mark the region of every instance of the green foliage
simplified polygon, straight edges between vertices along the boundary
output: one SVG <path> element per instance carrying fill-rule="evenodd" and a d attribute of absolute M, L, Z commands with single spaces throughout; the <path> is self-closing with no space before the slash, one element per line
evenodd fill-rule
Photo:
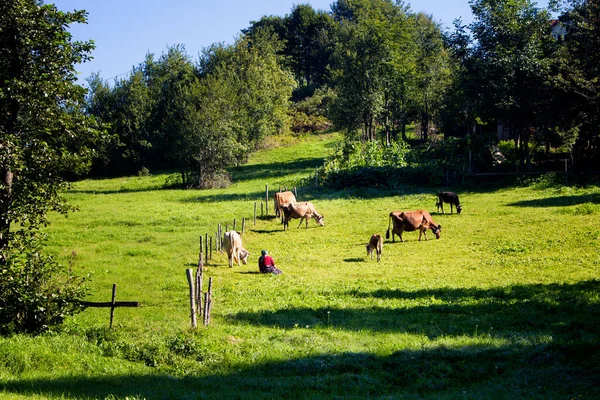
<path fill-rule="evenodd" d="M 291 123 L 291 131 L 296 134 L 312 132 L 323 132 L 330 128 L 331 123 L 326 116 L 328 107 L 334 97 L 333 91 L 328 88 L 321 88 L 316 90 L 313 94 L 293 104 L 290 111 L 292 120 Z"/>
<path fill-rule="evenodd" d="M 85 284 L 86 279 L 75 275 L 74 271 L 75 253 L 71 256 L 69 268 L 63 267 L 56 262 L 53 257 L 43 254 L 43 239 L 36 235 L 28 234 L 14 235 L 7 248 L 3 250 L 4 261 L 0 271 L 0 334 L 5 335 L 19 332 L 32 333 L 39 333 L 60 326 L 65 318 L 82 310 L 79 301 L 88 293 Z"/>
<path fill-rule="evenodd" d="M 89 170 L 96 146 L 102 138 L 95 119 L 84 114 L 84 88 L 76 84 L 75 64 L 88 61 L 93 42 L 73 42 L 67 28 L 71 23 L 86 23 L 86 14 L 82 11 L 67 13 L 59 12 L 54 5 L 47 5 L 35 0 L 12 0 L 0 3 L 0 290 L 0 333 L 26 332 L 37 333 L 60 324 L 64 318 L 78 310 L 77 301 L 83 294 L 80 278 L 64 270 L 49 257 L 42 254 L 42 244 L 38 237 L 38 230 L 48 223 L 48 213 L 55 211 L 65 214 L 73 209 L 66 200 L 63 191 L 70 186 L 66 179 L 81 176 Z"/>
<path fill-rule="evenodd" d="M 467 174 L 468 157 L 467 140 L 459 138 L 449 138 L 445 140 L 432 140 L 428 142 L 410 147 L 404 142 L 395 142 L 388 146 L 375 142 L 360 143 L 346 140 L 343 144 L 327 162 L 321 173 L 321 181 L 323 185 L 336 188 L 370 186 L 374 185 L 380 187 L 395 187 L 401 184 L 439 185 L 446 181 L 447 175 L 451 174 L 454 180 Z"/>

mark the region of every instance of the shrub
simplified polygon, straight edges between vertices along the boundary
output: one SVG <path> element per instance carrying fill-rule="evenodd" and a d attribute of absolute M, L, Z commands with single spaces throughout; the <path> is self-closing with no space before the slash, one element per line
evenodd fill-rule
<path fill-rule="evenodd" d="M 86 278 L 75 276 L 69 267 L 60 266 L 51 256 L 41 254 L 43 238 L 32 232 L 12 236 L 9 246 L 2 250 L 3 261 L 0 267 L 0 334 L 25 333 L 40 333 L 61 324 L 65 317 L 72 315 L 82 309 L 80 302 L 87 292 L 85 285 Z M 71 262 L 76 258 L 73 254 Z"/>

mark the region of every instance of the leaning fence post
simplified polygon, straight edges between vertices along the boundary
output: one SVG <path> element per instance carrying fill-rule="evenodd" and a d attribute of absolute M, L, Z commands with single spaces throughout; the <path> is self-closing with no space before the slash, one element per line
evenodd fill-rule
<path fill-rule="evenodd" d="M 191 316 L 191 320 L 192 328 L 196 328 L 197 326 L 196 311 L 196 305 L 194 285 L 194 281 L 192 277 L 192 269 L 187 269 L 186 274 L 188 281 L 190 293 L 190 302 Z"/>
<path fill-rule="evenodd" d="M 109 327 L 112 328 L 113 323 L 115 306 L 116 298 L 116 284 L 113 284 L 112 293 L 111 307 L 110 316 L 110 322 Z"/>

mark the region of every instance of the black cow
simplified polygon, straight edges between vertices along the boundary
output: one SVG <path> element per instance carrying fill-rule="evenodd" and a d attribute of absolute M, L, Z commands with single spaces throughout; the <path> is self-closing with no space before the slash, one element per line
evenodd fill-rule
<path fill-rule="evenodd" d="M 455 206 L 457 211 L 457 215 L 461 213 L 462 209 L 459 198 L 457 194 L 453 192 L 438 192 L 438 199 L 436 203 L 437 208 L 439 213 L 440 210 L 444 213 L 443 207 L 443 203 L 449 203 L 451 207 L 451 215 L 453 211 L 453 206 Z"/>

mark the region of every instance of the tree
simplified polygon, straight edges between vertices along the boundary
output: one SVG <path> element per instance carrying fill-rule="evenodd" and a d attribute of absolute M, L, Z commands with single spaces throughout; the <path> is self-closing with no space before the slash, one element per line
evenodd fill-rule
<path fill-rule="evenodd" d="M 389 143 L 389 120 L 394 86 L 402 81 L 405 75 L 405 67 L 409 52 L 407 51 L 408 25 L 406 10 L 400 3 L 395 4 L 387 0 L 357 0 L 355 1 L 339 1 L 332 6 L 335 20 L 339 22 L 339 35 L 334 55 L 334 73 L 337 98 L 332 106 L 331 117 L 335 125 L 340 129 L 346 130 L 348 136 L 352 137 L 357 129 L 362 128 L 362 140 L 374 140 L 377 126 L 382 124 L 386 126 L 386 138 Z"/>
<path fill-rule="evenodd" d="M 439 120 L 439 112 L 445 100 L 445 95 L 450 83 L 450 67 L 449 54 L 445 46 L 439 25 L 433 21 L 433 17 L 418 12 L 413 18 L 414 28 L 414 37 L 416 53 L 415 69 L 416 91 L 419 95 L 413 100 L 420 115 L 422 140 L 427 140 L 431 120 L 434 118 Z"/>
<path fill-rule="evenodd" d="M 291 93 L 296 83 L 290 73 L 281 69 L 278 53 L 280 43 L 269 30 L 257 30 L 253 35 L 239 38 L 234 45 L 225 47 L 216 45 L 206 49 L 199 63 L 200 78 L 187 87 L 186 94 L 178 97 L 178 106 L 183 112 L 178 129 L 180 133 L 177 144 L 179 159 L 185 161 L 185 169 L 193 178 L 183 180 L 200 187 L 209 187 L 227 167 L 238 165 L 246 161 L 249 153 L 257 149 L 267 136 L 287 131 L 289 127 L 289 118 L 287 114 Z"/>
<path fill-rule="evenodd" d="M 591 51 L 600 47 L 600 5 L 599 1 L 579 0 L 571 0 L 566 3 L 570 6 L 560 18 L 560 22 L 565 26 L 567 30 L 557 61 L 557 73 L 555 77 L 562 96 L 562 104 L 569 104 L 568 115 L 564 118 L 571 122 L 571 126 L 579 126 L 578 138 L 574 146 L 574 155 L 577 168 L 581 170 L 595 168 L 600 164 L 600 134 L 598 130 L 600 123 L 600 56 L 597 51 Z"/>
<path fill-rule="evenodd" d="M 58 11 L 54 5 L 47 5 L 35 0 L 9 0 L 0 3 L 0 262 L 2 270 L 0 291 L 3 301 L 7 299 L 5 291 L 7 282 L 18 281 L 22 284 L 9 293 L 16 291 L 19 304 L 12 304 L 15 318 L 23 323 L 15 328 L 32 331 L 43 329 L 46 322 L 55 319 L 34 317 L 26 311 L 32 303 L 50 312 L 73 312 L 71 290 L 61 291 L 51 285 L 44 269 L 49 263 L 31 259 L 38 256 L 36 239 L 39 228 L 47 223 L 48 211 L 66 213 L 72 209 L 61 195 L 61 191 L 69 187 L 64 175 L 80 174 L 86 171 L 94 154 L 93 145 L 99 136 L 94 120 L 84 114 L 84 88 L 76 84 L 75 64 L 88 60 L 93 42 L 73 42 L 67 29 L 70 23 L 86 22 L 85 11 L 66 13 Z M 44 305 L 28 297 L 25 292 L 41 292 L 39 302 L 49 301 L 53 296 L 64 304 L 57 308 Z M 18 279 L 18 274 L 24 274 L 27 279 Z M 1 324 L 6 321 L 7 316 L 3 314 Z"/>
<path fill-rule="evenodd" d="M 468 61 L 463 63 L 464 71 L 476 84 L 470 86 L 472 91 L 467 95 L 478 100 L 477 117 L 484 121 L 499 121 L 516 131 L 515 144 L 520 150 L 522 165 L 530 166 L 529 143 L 531 129 L 539 127 L 549 90 L 550 67 L 552 60 L 549 43 L 551 39 L 548 11 L 537 9 L 530 0 L 473 0 L 470 4 L 475 18 L 469 27 L 473 36 Z"/>

